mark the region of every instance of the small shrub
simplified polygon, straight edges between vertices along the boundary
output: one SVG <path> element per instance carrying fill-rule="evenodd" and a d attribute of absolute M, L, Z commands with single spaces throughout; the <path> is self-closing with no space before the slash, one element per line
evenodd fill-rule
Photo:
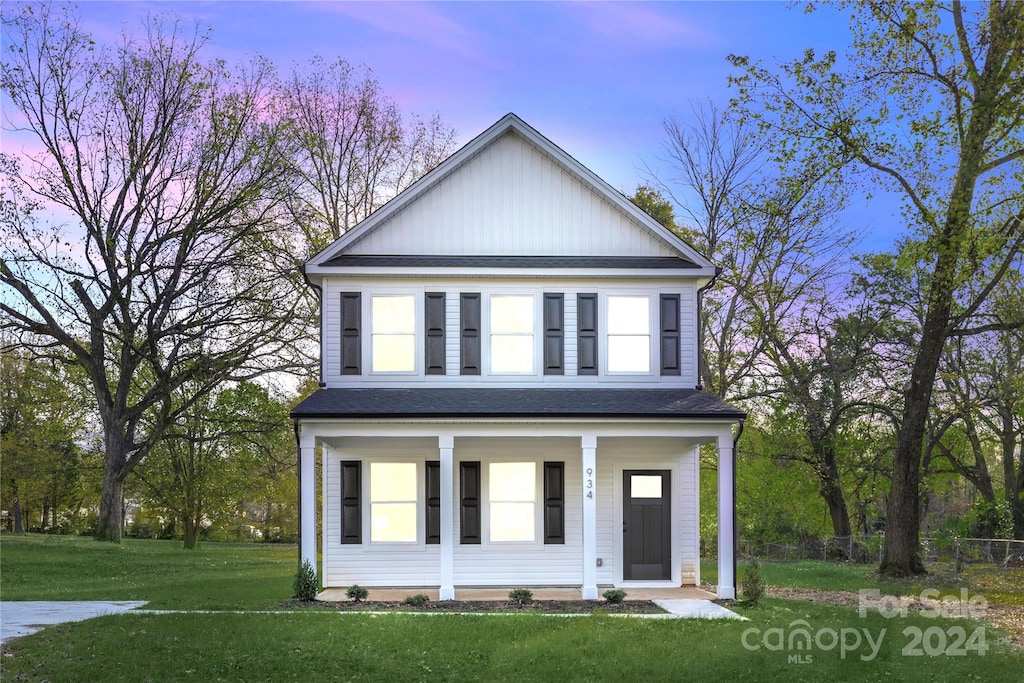
<path fill-rule="evenodd" d="M 753 606 L 757 605 L 759 601 L 763 596 L 765 591 L 764 583 L 760 573 L 760 566 L 759 562 L 756 558 L 752 558 L 746 568 L 742 584 L 742 593 L 746 604 Z"/>
<path fill-rule="evenodd" d="M 530 603 L 533 598 L 533 592 L 524 588 L 517 588 L 510 591 L 508 595 L 510 601 L 520 606 L 524 606 Z"/>
<path fill-rule="evenodd" d="M 293 598 L 306 602 L 315 600 L 319 589 L 318 583 L 315 571 L 311 564 L 306 560 L 303 561 L 296 573 L 293 584 Z"/>
<path fill-rule="evenodd" d="M 619 589 L 612 589 L 606 591 L 602 594 L 606 601 L 611 604 L 621 604 L 624 600 L 627 594 L 626 591 Z"/>
<path fill-rule="evenodd" d="M 367 589 L 356 584 L 348 588 L 346 592 L 346 596 L 355 602 L 360 602 L 368 597 L 368 591 Z"/>
<path fill-rule="evenodd" d="M 402 603 L 404 605 L 416 607 L 425 607 L 430 601 L 429 597 L 424 594 L 417 594 L 415 595 L 407 596 Z"/>

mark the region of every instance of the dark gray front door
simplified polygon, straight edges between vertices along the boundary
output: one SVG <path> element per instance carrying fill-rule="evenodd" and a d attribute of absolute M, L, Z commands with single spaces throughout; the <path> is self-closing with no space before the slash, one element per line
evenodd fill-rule
<path fill-rule="evenodd" d="M 625 470 L 623 474 L 623 580 L 661 580 L 670 578 L 671 546 L 671 519 L 670 470 Z"/>

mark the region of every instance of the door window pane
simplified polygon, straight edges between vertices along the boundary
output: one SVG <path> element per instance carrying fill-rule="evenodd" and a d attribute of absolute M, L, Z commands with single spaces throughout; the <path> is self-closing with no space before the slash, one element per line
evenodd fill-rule
<path fill-rule="evenodd" d="M 630 475 L 630 498 L 653 498 L 657 499 L 662 497 L 663 478 L 659 475 Z"/>

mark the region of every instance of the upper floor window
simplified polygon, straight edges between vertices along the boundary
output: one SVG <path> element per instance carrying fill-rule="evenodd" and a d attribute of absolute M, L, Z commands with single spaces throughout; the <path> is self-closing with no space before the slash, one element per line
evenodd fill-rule
<path fill-rule="evenodd" d="M 371 528 L 370 537 L 372 542 L 417 542 L 417 505 L 418 501 L 417 464 L 411 463 L 370 462 L 370 512 Z"/>
<path fill-rule="evenodd" d="M 650 298 L 645 296 L 608 295 L 607 300 L 607 369 L 609 373 L 649 373 L 651 369 L 651 331 Z"/>
<path fill-rule="evenodd" d="M 490 297 L 490 367 L 492 373 L 505 374 L 529 374 L 535 371 L 534 354 L 535 356 L 534 329 L 535 323 L 534 300 L 533 295 L 499 295 Z"/>
<path fill-rule="evenodd" d="M 415 300 L 414 295 L 372 295 L 371 300 L 371 355 L 373 372 L 415 372 L 416 367 Z"/>

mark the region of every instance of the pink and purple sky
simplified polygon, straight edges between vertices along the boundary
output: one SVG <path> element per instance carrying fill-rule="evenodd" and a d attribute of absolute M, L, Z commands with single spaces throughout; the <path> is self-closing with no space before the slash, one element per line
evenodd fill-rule
<path fill-rule="evenodd" d="M 844 50 L 847 40 L 847 18 L 828 8 L 809 13 L 782 2 L 459 2 L 443 3 L 296 1 L 84 1 L 79 8 L 86 27 L 99 41 L 116 40 L 123 30 L 136 31 L 148 13 L 172 13 L 212 26 L 210 53 L 232 61 L 254 51 L 270 57 L 283 71 L 316 55 L 369 66 L 385 91 L 406 111 L 438 115 L 455 128 L 460 146 L 511 110 L 618 189 L 630 194 L 644 179 L 644 164 L 657 169 L 664 139 L 662 120 L 670 114 L 688 115 L 691 101 L 711 99 L 724 108 L 730 94 L 726 81 L 729 53 L 743 54 L 772 63 L 798 57 L 805 48 Z M 894 201 L 860 205 L 848 218 L 870 233 L 860 248 L 874 250 L 889 248 L 900 224 Z"/>

